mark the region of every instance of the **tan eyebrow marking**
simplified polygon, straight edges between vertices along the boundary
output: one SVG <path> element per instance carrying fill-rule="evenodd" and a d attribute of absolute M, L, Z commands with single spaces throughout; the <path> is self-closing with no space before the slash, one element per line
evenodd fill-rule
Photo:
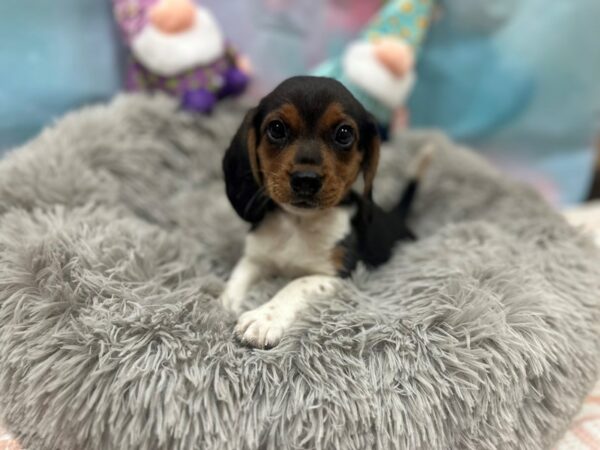
<path fill-rule="evenodd" d="M 264 133 L 267 126 L 271 121 L 279 119 L 283 121 L 289 127 L 292 132 L 298 132 L 304 128 L 305 124 L 299 111 L 292 103 L 286 103 L 275 110 L 270 112 L 265 118 L 262 125 L 262 132 Z"/>
<path fill-rule="evenodd" d="M 321 132 L 325 132 L 332 129 L 336 124 L 345 123 L 353 127 L 357 140 L 359 131 L 357 124 L 353 118 L 344 112 L 342 105 L 337 102 L 332 102 L 327 108 L 321 116 L 319 120 L 319 127 Z"/>

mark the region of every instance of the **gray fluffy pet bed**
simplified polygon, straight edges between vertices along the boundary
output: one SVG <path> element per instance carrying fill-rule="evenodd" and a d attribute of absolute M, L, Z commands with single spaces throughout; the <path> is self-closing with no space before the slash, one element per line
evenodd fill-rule
<path fill-rule="evenodd" d="M 549 448 L 560 437 L 598 374 L 600 347 L 599 313 L 600 259 L 589 242 L 530 191 L 503 178 L 477 157 L 434 133 L 407 133 L 385 148 L 376 186 L 379 202 L 389 206 L 403 185 L 402 172 L 411 155 L 426 141 L 434 141 L 437 153 L 418 200 L 412 225 L 422 239 L 398 248 L 392 261 L 373 273 L 360 268 L 335 298 L 320 299 L 276 349 L 266 351 L 243 348 L 231 337 L 235 319 L 223 311 L 216 300 L 237 257 L 247 227 L 237 219 L 225 198 L 220 167 L 221 156 L 242 114 L 240 106 L 224 105 L 213 117 L 192 119 L 164 98 L 121 97 L 111 104 L 75 112 L 0 163 L 0 417 L 29 449 L 417 449 Z M 258 286 L 248 304 L 264 302 L 284 281 L 278 279 Z"/>

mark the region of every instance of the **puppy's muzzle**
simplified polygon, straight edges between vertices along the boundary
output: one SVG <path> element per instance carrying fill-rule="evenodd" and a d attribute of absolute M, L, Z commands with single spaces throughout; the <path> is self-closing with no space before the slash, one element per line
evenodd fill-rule
<path fill-rule="evenodd" d="M 291 174 L 290 179 L 290 185 L 293 193 L 299 197 L 305 198 L 309 198 L 317 194 L 321 189 L 323 182 L 323 177 L 318 173 L 311 171 L 299 171 Z"/>

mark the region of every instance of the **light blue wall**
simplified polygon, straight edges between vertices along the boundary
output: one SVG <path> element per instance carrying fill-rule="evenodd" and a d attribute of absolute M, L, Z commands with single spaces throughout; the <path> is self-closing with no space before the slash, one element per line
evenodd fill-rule
<path fill-rule="evenodd" d="M 600 134 L 600 0 L 439 0 L 441 8 L 440 20 L 434 22 L 419 61 L 419 80 L 410 104 L 412 125 L 441 128 L 457 140 L 472 145 L 514 175 L 520 174 L 556 202 L 571 203 L 583 199 L 591 178 L 594 154 L 592 143 Z M 120 87 L 119 40 L 114 28 L 110 0 L 0 0 L 0 152 L 33 136 L 49 121 L 80 105 L 108 98 Z M 256 67 L 256 79 L 251 92 L 258 96 L 286 76 L 307 71 L 331 53 L 336 53 L 361 27 L 379 0 L 276 0 L 199 0 L 214 11 L 229 38 L 252 59 Z"/>
<path fill-rule="evenodd" d="M 419 79 L 409 105 L 413 126 L 440 127 L 454 138 L 473 146 L 511 173 L 535 182 L 550 199 L 565 204 L 584 200 L 592 177 L 595 154 L 594 141 L 600 138 L 600 0 L 441 0 L 440 20 L 433 25 L 420 58 L 418 69 Z"/>
<path fill-rule="evenodd" d="M 0 152 L 22 142 L 35 134 L 46 124 L 74 107 L 110 97 L 120 86 L 119 57 L 111 15 L 110 2 L 106 0 L 0 0 Z"/>

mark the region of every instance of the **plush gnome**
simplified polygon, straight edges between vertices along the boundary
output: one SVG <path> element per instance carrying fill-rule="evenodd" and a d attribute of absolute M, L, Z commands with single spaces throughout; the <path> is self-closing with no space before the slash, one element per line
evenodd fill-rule
<path fill-rule="evenodd" d="M 195 4 L 192 0 L 113 0 L 115 17 L 124 35 L 130 53 L 126 69 L 126 89 L 140 91 L 162 91 L 178 98 L 185 109 L 201 112 L 209 112 L 219 99 L 241 93 L 248 83 L 250 67 L 247 61 L 237 55 L 233 48 L 225 41 L 219 26 L 212 14 L 207 9 Z"/>
<path fill-rule="evenodd" d="M 363 31 L 357 40 L 348 45 L 342 55 L 325 62 L 314 70 L 312 74 L 336 78 L 342 82 L 363 104 L 377 118 L 384 136 L 386 137 L 389 126 L 396 117 L 406 117 L 406 112 L 403 106 L 410 93 L 416 79 L 414 67 L 415 63 L 415 55 L 427 29 L 433 0 L 392 0 L 385 5 Z"/>

